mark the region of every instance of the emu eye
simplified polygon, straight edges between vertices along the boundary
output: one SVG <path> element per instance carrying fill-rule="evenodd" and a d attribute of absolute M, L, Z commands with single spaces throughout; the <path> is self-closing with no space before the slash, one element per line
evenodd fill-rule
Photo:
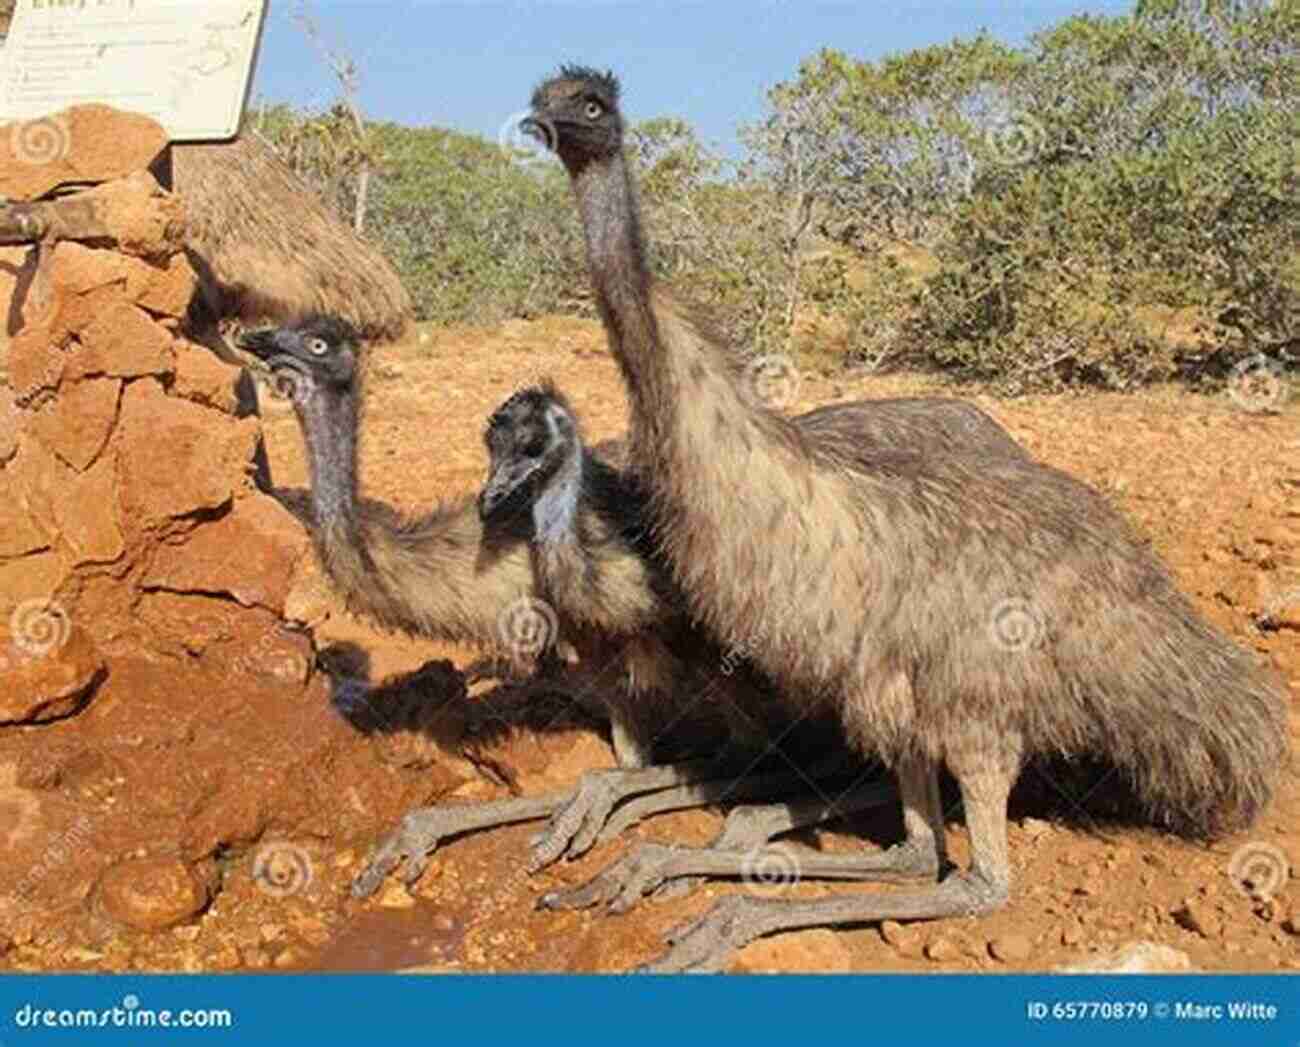
<path fill-rule="evenodd" d="M 308 349 L 313 355 L 322 356 L 326 354 L 329 350 L 329 345 L 325 340 L 319 337 L 314 337 L 307 340 L 306 344 Z"/>
<path fill-rule="evenodd" d="M 587 119 L 593 121 L 598 119 L 604 114 L 604 108 L 599 102 L 592 100 L 586 104 L 585 113 Z"/>

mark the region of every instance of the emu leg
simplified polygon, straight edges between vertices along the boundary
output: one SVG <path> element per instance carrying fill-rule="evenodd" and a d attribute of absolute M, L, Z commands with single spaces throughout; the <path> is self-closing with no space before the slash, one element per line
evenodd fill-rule
<path fill-rule="evenodd" d="M 960 771 L 949 762 L 961 787 L 972 845 L 971 868 L 927 889 L 895 893 L 872 893 L 805 901 L 733 896 L 721 900 L 701 917 L 673 930 L 667 937 L 671 947 L 662 957 L 638 969 L 646 973 L 706 972 L 720 970 L 735 951 L 751 941 L 778 931 L 887 920 L 929 919 L 989 912 L 1004 906 L 1009 896 L 1010 878 L 1006 831 L 1006 802 L 1016 773 L 1003 767 L 964 768 Z M 850 870 L 854 856 L 816 856 L 808 861 L 826 875 L 838 865 Z"/>
<path fill-rule="evenodd" d="M 398 828 L 382 839 L 370 861 L 352 882 L 351 891 L 354 897 L 363 898 L 372 895 L 388 873 L 405 861 L 402 877 L 407 884 L 416 882 L 427 866 L 428 858 L 443 840 L 472 831 L 546 817 L 562 807 L 574 795 L 568 790 L 561 790 L 534 797 L 523 797 L 480 803 L 429 807 L 413 810 L 404 815 Z"/>
<path fill-rule="evenodd" d="M 756 851 L 776 837 L 792 830 L 821 824 L 898 799 L 898 790 L 889 782 L 866 781 L 855 784 L 831 800 L 819 796 L 777 803 L 737 807 L 729 813 L 720 833 L 710 845 L 709 849 L 744 853 Z M 660 901 L 684 896 L 706 880 L 703 876 L 682 876 L 667 881 L 654 891 L 655 900 Z M 607 827 L 614 824 L 630 804 L 620 809 Z M 657 794 L 644 799 L 653 800 L 659 798 Z"/>
<path fill-rule="evenodd" d="M 369 863 L 352 882 L 352 895 L 365 898 L 375 891 L 386 875 L 404 861 L 402 877 L 407 884 L 416 881 L 426 868 L 428 858 L 443 840 L 472 831 L 548 817 L 552 819 L 551 827 L 539 835 L 532 848 L 535 855 L 541 846 L 556 848 L 555 858 L 565 853 L 573 836 L 590 825 L 592 833 L 598 830 L 618 802 L 624 798 L 722 773 L 722 769 L 715 760 L 650 767 L 590 771 L 583 774 L 575 789 L 556 791 L 535 797 L 524 797 L 478 804 L 437 806 L 413 810 L 404 816 L 399 827 L 381 841 Z M 530 864 L 530 872 L 541 866 Z"/>
<path fill-rule="evenodd" d="M 943 822 L 938 804 L 937 767 L 925 761 L 906 761 L 899 766 L 899 789 L 904 811 L 905 841 L 883 852 L 842 856 L 796 856 L 789 849 L 721 849 L 717 842 L 710 848 L 685 848 L 643 842 L 581 887 L 548 893 L 538 900 L 539 909 L 577 909 L 603 904 L 614 913 L 627 911 L 637 900 L 674 878 L 706 876 L 741 877 L 762 882 L 773 868 L 791 874 L 796 881 L 800 877 L 891 882 L 937 878 L 943 854 Z M 878 785 L 875 791 L 865 791 L 860 797 L 866 807 L 883 801 L 892 794 Z M 790 822 L 799 814 L 814 815 L 827 809 L 827 804 L 808 804 L 790 812 Z"/>
<path fill-rule="evenodd" d="M 835 776 L 844 769 L 844 760 L 837 756 L 812 769 L 806 774 L 799 772 L 751 773 L 734 780 L 719 779 L 678 786 L 633 799 L 620 805 L 586 847 L 579 851 L 576 846 L 570 849 L 570 855 L 581 853 L 597 842 L 606 842 L 652 815 L 737 800 L 766 798 L 814 788 L 816 782 Z M 729 815 L 723 830 L 725 836 L 734 819 L 741 819 L 744 811 L 766 810 L 767 808 L 739 807 Z M 774 828 L 769 836 L 754 842 L 759 843 L 794 826 L 782 828 Z M 780 824 L 780 815 L 774 811 L 772 825 Z M 721 835 L 711 846 L 723 846 Z M 786 805 L 774 804 L 778 809 Z M 811 824 L 800 820 L 799 824 Z"/>

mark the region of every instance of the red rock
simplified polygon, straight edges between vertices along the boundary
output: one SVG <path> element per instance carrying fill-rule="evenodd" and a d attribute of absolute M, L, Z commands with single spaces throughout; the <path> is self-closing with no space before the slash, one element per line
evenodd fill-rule
<path fill-rule="evenodd" d="M 56 489 L 53 494 L 53 508 L 58 527 L 64 540 L 74 553 L 74 564 L 110 563 L 119 559 L 125 551 L 116 498 L 117 468 L 112 456 L 105 456 L 88 471 Z"/>
<path fill-rule="evenodd" d="M 33 200 L 62 184 L 70 182 L 103 182 L 146 169 L 168 145 L 167 134 L 161 126 L 148 117 L 94 104 L 75 106 L 38 119 L 16 121 L 0 126 L 0 194 L 16 200 Z"/>
<path fill-rule="evenodd" d="M 127 294 L 136 304 L 157 315 L 178 318 L 186 316 L 197 282 L 197 277 L 186 255 L 178 251 L 163 263 L 156 265 L 148 262 L 131 260 L 135 263 L 128 272 Z"/>
<path fill-rule="evenodd" d="M 149 525 L 202 510 L 217 509 L 229 503 L 237 489 L 245 483 L 246 472 L 253 455 L 258 428 L 255 419 L 236 420 L 223 417 L 190 402 L 167 396 L 155 382 L 134 382 L 124 392 L 115 449 L 121 478 L 120 497 L 127 531 L 138 525 Z"/>
<path fill-rule="evenodd" d="M 191 342 L 179 341 L 176 347 L 176 367 L 173 388 L 175 395 L 229 414 L 235 414 L 240 406 L 237 385 L 241 376 L 241 369 L 225 363 L 204 347 Z"/>
<path fill-rule="evenodd" d="M 190 532 L 181 543 L 161 546 L 140 583 L 143 587 L 178 592 L 227 593 L 244 606 L 263 606 L 279 615 L 283 610 L 296 563 L 308 543 L 301 524 L 273 499 L 259 492 L 237 500 L 231 512 Z"/>
<path fill-rule="evenodd" d="M 207 904 L 208 892 L 185 864 L 176 859 L 153 858 L 128 861 L 115 866 L 106 873 L 100 885 L 100 902 L 106 914 L 120 924 L 144 931 L 162 930 L 182 922 L 196 915 Z"/>
<path fill-rule="evenodd" d="M 65 379 L 93 375 L 128 377 L 170 374 L 174 367 L 171 335 L 138 307 L 123 300 L 99 311 L 78 335 L 80 345 L 69 353 L 64 373 Z"/>
<path fill-rule="evenodd" d="M 114 379 L 80 381 L 63 386 L 54 401 L 35 413 L 29 424 L 32 432 L 51 450 L 76 470 L 83 471 L 100 455 L 116 422 L 120 382 Z"/>
<path fill-rule="evenodd" d="M 68 565 L 59 553 L 42 551 L 16 559 L 0 562 L 0 620 L 1 627 L 13 607 L 27 600 L 45 598 L 58 591 L 68 574 Z"/>
<path fill-rule="evenodd" d="M 53 337 L 49 323 L 50 317 L 47 310 L 43 315 L 25 326 L 10 341 L 7 361 L 8 377 L 15 400 L 23 405 L 40 391 L 57 388 L 67 355 Z"/>
<path fill-rule="evenodd" d="M 37 598 L 21 602 L 7 614 L 0 644 L 0 723 L 40 723 L 66 716 L 80 710 L 101 678 L 104 662 L 94 644 L 84 630 L 75 626 L 66 610 L 58 602 Z"/>
<path fill-rule="evenodd" d="M 0 498 L 0 558 L 18 557 L 51 547 L 49 536 L 32 517 L 18 491 L 9 491 L 6 497 Z"/>
<path fill-rule="evenodd" d="M 156 259 L 166 259 L 184 246 L 185 220 L 183 203 L 180 198 L 164 190 L 146 170 L 140 169 L 125 177 L 97 187 L 84 194 L 106 226 L 109 236 L 120 250 L 129 254 Z"/>

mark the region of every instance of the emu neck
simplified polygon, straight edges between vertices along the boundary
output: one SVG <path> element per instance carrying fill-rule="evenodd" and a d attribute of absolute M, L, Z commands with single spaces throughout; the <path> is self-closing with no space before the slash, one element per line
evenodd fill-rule
<path fill-rule="evenodd" d="M 544 585 L 554 598 L 562 600 L 569 586 L 585 577 L 586 569 L 579 531 L 578 515 L 583 483 L 583 455 L 580 451 L 567 457 L 533 504 L 534 539 Z"/>
<path fill-rule="evenodd" d="M 583 467 L 582 454 L 569 455 L 552 476 L 541 494 L 534 503 L 533 512 L 535 540 L 542 544 L 547 544 L 576 541 L 575 526 L 578 501 L 581 495 Z"/>
<path fill-rule="evenodd" d="M 589 263 L 601 316 L 633 401 L 633 449 L 652 437 L 651 433 L 634 431 L 639 419 L 647 418 L 647 412 L 635 410 L 638 405 L 647 405 L 658 397 L 662 376 L 639 348 L 652 345 L 657 338 L 654 317 L 649 307 L 651 277 L 646 262 L 635 189 L 625 159 L 621 156 L 590 162 L 573 176 L 575 194 L 582 219 Z"/>
<path fill-rule="evenodd" d="M 341 394 L 313 396 L 299 411 L 305 437 L 311 477 L 311 495 L 315 521 L 314 537 L 327 568 L 339 581 L 342 576 L 350 581 L 368 570 L 369 562 L 363 533 L 358 520 L 356 500 L 358 407 L 355 392 Z"/>

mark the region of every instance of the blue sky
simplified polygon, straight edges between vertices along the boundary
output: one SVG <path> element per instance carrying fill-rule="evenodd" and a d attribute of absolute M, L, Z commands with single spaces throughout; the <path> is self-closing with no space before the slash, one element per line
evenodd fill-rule
<path fill-rule="evenodd" d="M 683 116 L 710 142 L 730 145 L 736 125 L 758 116 L 765 88 L 792 75 L 801 59 L 828 45 L 865 59 L 941 42 L 985 29 L 1006 42 L 1022 42 L 1031 32 L 1078 12 L 1117 14 L 1131 10 L 1131 0 L 1052 1 L 1002 4 L 991 0 L 954 0 L 925 3 L 826 3 L 779 0 L 680 2 L 577 0 L 455 3 L 432 0 L 315 0 L 312 6 L 324 35 L 347 49 L 362 68 L 362 102 L 368 116 L 408 124 L 445 126 L 495 139 L 504 121 L 525 106 L 534 83 L 563 60 L 614 68 L 623 80 L 626 114 L 634 120 L 660 115 Z M 253 99 L 323 105 L 335 97 L 330 73 L 289 15 L 297 5 L 290 0 L 272 0 L 253 89 Z"/>

